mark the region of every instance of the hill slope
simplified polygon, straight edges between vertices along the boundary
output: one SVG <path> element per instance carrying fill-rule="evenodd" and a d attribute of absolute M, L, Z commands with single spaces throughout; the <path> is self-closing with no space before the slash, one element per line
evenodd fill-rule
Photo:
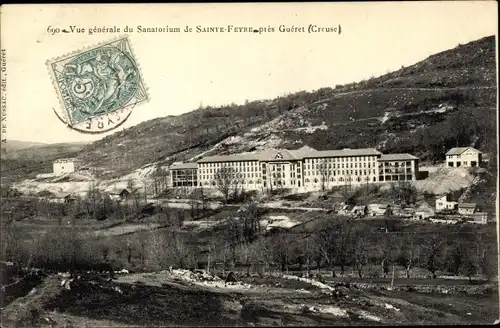
<path fill-rule="evenodd" d="M 52 160 L 64 157 L 72 157 L 76 156 L 86 143 L 61 143 L 53 144 L 29 143 L 9 140 L 2 149 L 1 158 L 1 182 L 2 186 L 21 179 L 33 177 L 38 173 L 47 173 L 52 172 Z"/>
<path fill-rule="evenodd" d="M 374 147 L 385 152 L 410 152 L 427 161 L 441 161 L 448 147 L 470 145 L 480 148 L 494 157 L 496 149 L 496 80 L 495 37 L 489 36 L 431 56 L 416 64 L 376 78 L 333 88 L 325 88 L 312 92 L 300 92 L 272 100 L 250 102 L 244 105 L 230 105 L 217 108 L 206 107 L 178 116 L 169 116 L 148 121 L 118 132 L 84 147 L 78 155 L 87 165 L 103 168 L 103 177 L 118 177 L 150 163 L 161 162 L 168 164 L 175 160 L 186 160 L 201 154 L 241 152 L 267 147 L 297 147 L 307 144 L 318 149 L 336 149 L 344 147 Z"/>

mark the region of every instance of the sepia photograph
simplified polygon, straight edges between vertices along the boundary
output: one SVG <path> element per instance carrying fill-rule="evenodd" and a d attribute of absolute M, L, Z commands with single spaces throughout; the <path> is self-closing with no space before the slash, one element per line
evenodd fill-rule
<path fill-rule="evenodd" d="M 1 107 L 0 290 L 0 328 L 133 327 L 491 325 L 500 323 L 498 192 L 498 4 L 494 1 L 371 2 L 130 4 L 7 4 L 0 6 L 0 103 Z"/>

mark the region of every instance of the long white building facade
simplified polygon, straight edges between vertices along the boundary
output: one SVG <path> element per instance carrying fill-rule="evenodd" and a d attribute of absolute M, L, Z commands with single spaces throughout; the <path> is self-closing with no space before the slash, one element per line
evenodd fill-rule
<path fill-rule="evenodd" d="M 384 154 L 372 148 L 356 149 L 328 150 L 319 151 L 307 146 L 295 150 L 279 149 L 270 149 L 257 153 L 249 153 L 219 156 L 208 156 L 200 159 L 195 163 L 188 163 L 173 165 L 170 169 L 172 186 L 193 186 L 209 188 L 217 188 L 217 184 L 227 184 L 229 180 L 234 185 L 246 190 L 258 190 L 283 188 L 305 190 L 319 190 L 341 185 L 356 185 L 382 182 L 415 181 L 418 176 L 418 158 L 409 154 Z"/>

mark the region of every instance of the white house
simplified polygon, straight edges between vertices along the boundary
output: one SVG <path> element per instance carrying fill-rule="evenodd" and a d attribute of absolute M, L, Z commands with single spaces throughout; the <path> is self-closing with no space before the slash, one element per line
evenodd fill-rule
<path fill-rule="evenodd" d="M 473 167 L 480 166 L 482 161 L 482 152 L 474 148 L 470 147 L 457 147 L 449 150 L 446 154 L 446 166 L 451 167 Z"/>
<path fill-rule="evenodd" d="M 488 220 L 488 213 L 484 212 L 477 212 L 473 214 L 473 221 L 474 223 L 483 224 L 487 224 Z"/>
<path fill-rule="evenodd" d="M 452 201 L 450 199 L 449 195 L 444 195 L 436 200 L 436 211 L 439 212 L 445 210 L 454 210 L 458 208 L 458 202 Z"/>
<path fill-rule="evenodd" d="M 53 171 L 54 175 L 58 176 L 69 173 L 75 172 L 78 168 L 78 160 L 74 158 L 64 158 L 62 159 L 58 159 L 53 162 Z"/>
<path fill-rule="evenodd" d="M 474 203 L 462 203 L 458 205 L 458 210 L 459 214 L 464 215 L 471 215 L 475 213 L 477 208 L 477 205 Z"/>

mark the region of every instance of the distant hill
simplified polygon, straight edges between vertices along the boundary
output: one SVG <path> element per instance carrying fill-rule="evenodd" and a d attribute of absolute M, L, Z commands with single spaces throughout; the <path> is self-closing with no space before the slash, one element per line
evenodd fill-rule
<path fill-rule="evenodd" d="M 22 141 L 14 140 L 7 140 L 6 142 L 1 145 L 2 150 L 5 149 L 5 151 L 14 151 L 27 148 L 46 145 L 47 144 L 35 142 Z"/>
<path fill-rule="evenodd" d="M 37 158 L 56 157 L 60 155 L 64 156 L 69 153 L 74 153 L 79 151 L 88 143 L 83 142 L 65 143 L 57 143 L 51 144 L 30 142 L 18 141 L 12 141 L 8 140 L 2 151 L 2 158 L 10 159 L 27 158 L 35 157 Z"/>
<path fill-rule="evenodd" d="M 52 172 L 52 160 L 64 157 L 76 157 L 86 143 L 81 142 L 71 143 L 64 143 L 48 144 L 8 140 L 5 148 L 2 146 L 1 161 L 1 169 L 2 185 L 10 182 L 29 177 L 33 177 L 38 173 L 45 173 Z"/>
<path fill-rule="evenodd" d="M 374 147 L 384 152 L 410 152 L 420 157 L 422 161 L 443 161 L 446 150 L 452 147 L 470 145 L 489 153 L 491 158 L 496 157 L 496 68 L 494 36 L 489 36 L 433 55 L 415 64 L 384 75 L 353 83 L 324 88 L 311 92 L 304 91 L 271 100 L 249 102 L 243 105 L 229 105 L 215 108 L 209 107 L 200 108 L 181 115 L 154 119 L 115 133 L 83 147 L 78 156 L 84 163 L 107 171 L 104 177 L 121 176 L 150 163 L 161 162 L 168 164 L 176 160 L 187 160 L 196 156 L 218 153 L 223 154 L 272 147 L 299 147 L 305 144 L 320 149 Z"/>

